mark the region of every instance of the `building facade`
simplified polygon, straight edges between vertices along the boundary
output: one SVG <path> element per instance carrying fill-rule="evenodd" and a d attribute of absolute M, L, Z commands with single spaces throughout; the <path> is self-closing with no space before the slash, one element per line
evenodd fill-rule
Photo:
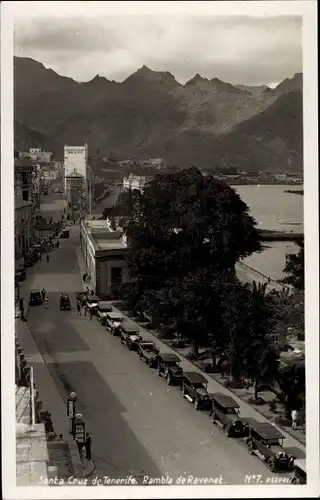
<path fill-rule="evenodd" d="M 146 176 L 139 176 L 132 174 L 130 174 L 127 178 L 123 178 L 123 190 L 138 190 L 142 192 L 143 191 L 146 184 L 148 182 L 152 179 Z"/>
<path fill-rule="evenodd" d="M 33 202 L 33 185 L 35 176 L 35 172 L 36 168 L 29 159 L 24 159 L 14 158 L 14 194 L 17 198 L 21 199 L 26 202 Z"/>
<path fill-rule="evenodd" d="M 23 257 L 27 254 L 32 244 L 33 224 L 33 206 L 32 202 L 27 202 L 15 197 L 15 212 L 14 216 L 15 232 L 14 231 L 15 239 L 15 260 L 17 261 Z"/>
<path fill-rule="evenodd" d="M 19 158 L 22 159 L 28 158 L 32 161 L 42 163 L 48 163 L 52 161 L 53 154 L 54 153 L 43 150 L 39 147 L 37 148 L 31 148 L 30 147 L 29 152 L 20 152 L 19 154 Z"/>
<path fill-rule="evenodd" d="M 72 146 L 64 145 L 64 173 L 65 177 L 71 174 L 75 170 L 84 177 L 85 183 L 87 183 L 88 173 L 88 147 L 86 143 L 82 146 Z"/>
<path fill-rule="evenodd" d="M 83 175 L 74 170 L 73 172 L 65 177 L 66 181 L 66 198 L 71 207 L 75 207 L 77 209 L 83 209 L 83 200 L 85 196 L 84 187 L 85 189 L 84 179 Z"/>
<path fill-rule="evenodd" d="M 96 295 L 102 298 L 110 299 L 118 296 L 121 284 L 129 281 L 129 274 L 127 262 L 127 255 L 128 249 L 121 231 L 112 231 L 105 220 L 82 220 L 80 230 L 80 242 L 87 270 L 91 279 L 91 285 Z"/>

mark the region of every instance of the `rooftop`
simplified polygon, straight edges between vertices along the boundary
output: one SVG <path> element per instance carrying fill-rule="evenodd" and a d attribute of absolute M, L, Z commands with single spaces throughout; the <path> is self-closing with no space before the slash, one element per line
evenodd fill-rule
<path fill-rule="evenodd" d="M 32 202 L 27 202 L 17 197 L 15 197 L 15 210 L 18 209 L 30 206 L 32 206 Z"/>
<path fill-rule="evenodd" d="M 84 224 L 89 235 L 93 245 L 96 251 L 111 250 L 115 250 L 126 249 L 127 247 L 122 231 L 113 231 L 110 227 L 110 221 L 104 220 L 85 220 Z"/>
<path fill-rule="evenodd" d="M 65 176 L 67 178 L 84 178 L 84 177 L 81 173 L 77 172 L 74 168 L 74 171 L 71 173 Z"/>

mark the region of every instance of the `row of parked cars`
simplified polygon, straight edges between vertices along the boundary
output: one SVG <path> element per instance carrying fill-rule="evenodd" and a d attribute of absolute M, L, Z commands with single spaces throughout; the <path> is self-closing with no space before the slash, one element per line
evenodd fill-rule
<path fill-rule="evenodd" d="M 168 385 L 178 385 L 181 391 L 181 395 L 192 404 L 196 410 L 209 410 L 212 423 L 220 426 L 227 437 L 241 437 L 245 439 L 249 453 L 258 457 L 265 462 L 271 472 L 294 470 L 293 483 L 306 484 L 306 471 L 305 460 L 296 460 L 294 456 L 286 452 L 283 447 L 284 436 L 275 426 L 267 422 L 259 422 L 252 418 L 241 417 L 239 404 L 231 397 L 222 393 L 208 393 L 208 380 L 199 372 L 184 372 L 181 366 L 181 360 L 175 353 L 161 352 L 154 342 L 144 340 L 138 328 L 129 327 L 120 313 L 114 311 L 109 302 L 101 301 L 94 297 L 94 311 L 99 322 L 112 334 L 119 337 L 122 343 L 128 347 L 131 351 L 135 351 L 143 362 L 157 371 L 158 376 L 163 377 Z"/>

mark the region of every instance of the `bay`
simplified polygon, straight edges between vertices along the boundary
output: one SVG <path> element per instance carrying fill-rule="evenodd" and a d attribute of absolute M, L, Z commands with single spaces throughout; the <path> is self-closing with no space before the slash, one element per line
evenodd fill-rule
<path fill-rule="evenodd" d="M 293 187 L 286 185 L 239 185 L 233 187 L 250 209 L 250 213 L 256 221 L 258 229 L 263 229 L 283 231 L 290 231 L 298 233 L 303 233 L 303 196 L 297 194 L 285 193 L 285 189 L 301 189 L 301 186 Z M 285 263 L 286 254 L 294 253 L 298 253 L 298 247 L 292 242 L 280 241 L 282 242 L 267 242 L 265 250 L 259 253 L 256 253 L 244 260 L 243 262 L 275 280 L 280 279 L 284 277 L 283 270 Z"/>

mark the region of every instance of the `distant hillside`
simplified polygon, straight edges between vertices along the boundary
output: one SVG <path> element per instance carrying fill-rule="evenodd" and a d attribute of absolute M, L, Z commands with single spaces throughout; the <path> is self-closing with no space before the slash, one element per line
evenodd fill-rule
<path fill-rule="evenodd" d="M 274 91 L 264 86 L 259 87 L 234 86 L 217 78 L 207 79 L 197 74 L 184 85 L 179 84 L 171 73 L 154 71 L 144 66 L 120 84 L 98 75 L 89 82 L 81 83 L 59 75 L 50 69 L 46 69 L 42 64 L 27 58 L 15 58 L 15 120 L 26 128 L 18 130 L 16 142 L 31 141 L 37 133 L 44 134 L 43 141 L 52 142 L 51 149 L 59 150 L 63 144 L 89 144 L 89 156 L 107 156 L 111 150 L 117 158 L 143 159 L 150 156 L 162 157 L 169 163 L 184 166 L 195 164 L 200 167 L 239 165 L 245 170 L 252 170 L 254 164 L 259 163 L 258 169 L 269 169 L 279 170 L 279 157 L 281 167 L 293 168 L 292 164 L 302 166 L 302 137 L 293 139 L 288 147 L 288 131 L 297 129 L 295 123 L 302 120 L 302 74 L 282 82 Z M 301 102 L 295 120 L 287 107 L 292 104 L 290 100 L 282 101 L 282 96 L 287 94 L 294 90 L 298 93 L 294 99 Z M 264 113 L 275 108 L 279 110 L 276 117 L 278 124 L 272 129 L 274 134 L 271 141 L 269 130 L 272 124 L 266 125 Z M 259 133 L 258 140 L 250 129 L 252 122 Z M 258 142 L 263 145 L 260 156 Z M 285 116 L 282 120 L 279 113 Z"/>
<path fill-rule="evenodd" d="M 235 87 L 243 91 L 247 91 L 253 95 L 254 96 L 258 96 L 260 95 L 269 88 L 267 85 L 252 86 L 244 85 L 235 85 Z"/>
<path fill-rule="evenodd" d="M 54 153 L 56 160 L 63 160 L 63 146 L 53 139 L 39 132 L 32 130 L 16 121 L 14 123 L 14 140 L 15 150 L 26 152 L 31 148 L 36 147 L 40 147 L 43 149 Z"/>

